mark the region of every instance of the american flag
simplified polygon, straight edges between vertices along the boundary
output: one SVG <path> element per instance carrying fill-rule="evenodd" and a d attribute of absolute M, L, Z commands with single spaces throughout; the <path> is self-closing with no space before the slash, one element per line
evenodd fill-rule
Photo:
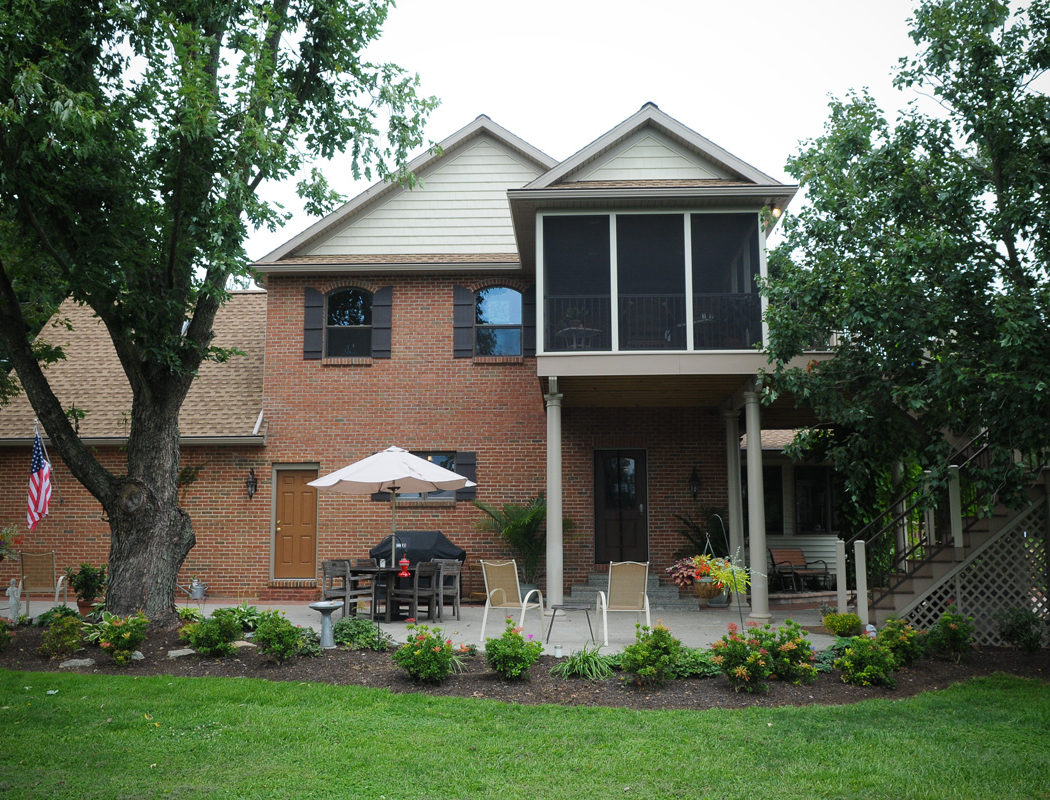
<path fill-rule="evenodd" d="M 51 494 L 50 463 L 45 459 L 42 442 L 39 433 L 35 433 L 28 496 L 27 521 L 30 531 L 47 514 Z"/>

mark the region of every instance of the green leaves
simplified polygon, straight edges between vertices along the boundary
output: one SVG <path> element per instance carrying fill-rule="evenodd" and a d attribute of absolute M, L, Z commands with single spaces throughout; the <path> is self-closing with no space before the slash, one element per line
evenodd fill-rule
<path fill-rule="evenodd" d="M 771 255 L 768 294 L 772 391 L 792 393 L 831 425 L 822 438 L 800 441 L 797 452 L 818 452 L 841 466 L 858 496 L 869 495 L 874 480 L 898 463 L 936 466 L 947 456 L 946 431 L 967 438 L 985 428 L 998 454 L 1050 446 L 1050 409 L 1038 387 L 1050 378 L 1050 293 L 1047 282 L 1048 218 L 1044 210 L 1050 153 L 1045 144 L 1050 108 L 1046 96 L 1032 88 L 1032 79 L 1050 64 L 1050 14 L 1045 0 L 1011 11 L 1007 4 L 976 0 L 941 0 L 920 4 L 912 24 L 918 53 L 902 60 L 896 85 L 935 96 L 944 110 L 932 116 L 910 104 L 891 122 L 863 91 L 832 103 L 824 132 L 788 161 L 788 170 L 804 184 L 809 204 L 785 226 L 786 242 Z M 835 331 L 832 359 L 816 362 L 806 354 Z M 790 362 L 801 355 L 809 363 L 801 367 Z"/>

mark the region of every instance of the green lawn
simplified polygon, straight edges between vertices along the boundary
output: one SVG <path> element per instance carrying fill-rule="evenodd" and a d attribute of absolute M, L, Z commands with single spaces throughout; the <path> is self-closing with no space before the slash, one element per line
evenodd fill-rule
<path fill-rule="evenodd" d="M 652 712 L 584 708 L 511 706 L 494 702 L 392 694 L 380 690 L 235 679 L 142 678 L 0 671 L 0 797 L 23 798 L 490 798 L 759 798 L 1050 798 L 1050 690 L 1034 682 L 1001 675 L 917 698 L 838 707 Z"/>

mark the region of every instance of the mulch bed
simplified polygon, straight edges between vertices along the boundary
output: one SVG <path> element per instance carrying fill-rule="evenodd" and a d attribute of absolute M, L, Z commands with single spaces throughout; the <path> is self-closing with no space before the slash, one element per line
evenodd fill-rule
<path fill-rule="evenodd" d="M 108 656 L 95 648 L 80 651 L 75 657 L 93 657 L 97 663 L 86 672 L 140 676 L 163 675 L 190 677 L 246 677 L 272 680 L 352 685 L 387 689 L 395 693 L 416 692 L 429 695 L 481 698 L 521 704 L 546 703 L 648 709 L 690 709 L 849 704 L 872 698 L 899 698 L 945 687 L 970 678 L 1000 671 L 1047 682 L 1050 677 L 1050 649 L 1031 654 L 1008 648 L 982 648 L 973 652 L 960 664 L 928 658 L 897 673 L 897 689 L 845 685 L 836 672 L 821 674 L 813 685 L 797 687 L 774 680 L 768 695 L 733 693 L 724 677 L 704 679 L 673 680 L 661 687 L 641 688 L 624 684 L 616 678 L 597 682 L 559 679 L 549 674 L 557 660 L 546 655 L 533 667 L 529 681 L 512 682 L 499 679 L 487 666 L 482 654 L 466 659 L 466 669 L 438 686 L 422 686 L 411 681 L 391 661 L 390 654 L 339 649 L 327 651 L 319 658 L 299 658 L 284 664 L 273 663 L 253 648 L 245 648 L 229 658 L 217 659 L 189 656 L 169 660 L 167 652 L 184 646 L 173 630 L 153 630 L 142 648 L 145 659 L 122 668 L 111 663 Z M 11 643 L 0 654 L 0 669 L 57 672 L 59 660 L 49 660 L 36 653 L 43 632 L 38 628 L 18 628 Z"/>

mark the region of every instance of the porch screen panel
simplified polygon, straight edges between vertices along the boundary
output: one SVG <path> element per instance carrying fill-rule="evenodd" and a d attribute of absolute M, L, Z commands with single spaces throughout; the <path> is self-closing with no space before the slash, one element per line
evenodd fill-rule
<path fill-rule="evenodd" d="M 682 215 L 678 214 L 617 215 L 617 273 L 619 316 L 619 350 L 684 350 L 686 341 L 685 320 L 685 248 Z"/>
<path fill-rule="evenodd" d="M 690 219 L 692 242 L 692 270 L 694 301 L 694 345 L 696 349 L 750 349 L 761 340 L 761 307 L 756 280 L 760 273 L 758 215 L 753 213 L 715 213 L 711 214 L 693 214 Z"/>
<path fill-rule="evenodd" d="M 564 216 L 544 216 L 543 221 L 543 241 L 545 304 L 545 351 L 589 350 L 598 351 L 611 349 L 610 260 L 609 217 L 605 215 L 568 215 Z"/>

